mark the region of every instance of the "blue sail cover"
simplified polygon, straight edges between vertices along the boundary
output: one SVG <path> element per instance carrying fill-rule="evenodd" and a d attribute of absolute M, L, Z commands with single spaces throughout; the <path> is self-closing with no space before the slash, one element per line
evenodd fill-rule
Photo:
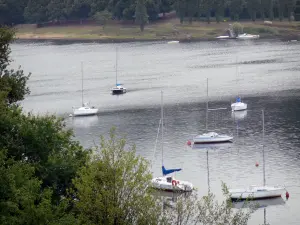
<path fill-rule="evenodd" d="M 237 97 L 236 100 L 236 102 L 241 102 L 241 101 L 240 97 Z"/>
<path fill-rule="evenodd" d="M 121 86 L 121 84 L 117 83 L 116 86 Z"/>
<path fill-rule="evenodd" d="M 181 171 L 182 169 L 181 168 L 177 169 L 169 169 L 167 170 L 163 165 L 162 167 L 162 171 L 163 175 L 167 175 L 174 172 Z"/>

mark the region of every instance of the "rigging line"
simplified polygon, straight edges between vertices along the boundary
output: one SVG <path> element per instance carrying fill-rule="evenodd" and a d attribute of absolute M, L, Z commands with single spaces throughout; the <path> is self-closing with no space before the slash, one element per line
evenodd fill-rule
<path fill-rule="evenodd" d="M 160 130 L 161 122 L 161 118 L 159 121 L 159 125 L 158 126 L 156 139 L 154 149 L 154 151 L 151 163 L 151 168 L 152 168 L 155 157 L 157 144 Z"/>

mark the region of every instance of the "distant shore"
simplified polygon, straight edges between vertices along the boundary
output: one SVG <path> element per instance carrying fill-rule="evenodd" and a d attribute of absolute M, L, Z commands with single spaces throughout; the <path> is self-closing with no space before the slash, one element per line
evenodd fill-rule
<path fill-rule="evenodd" d="M 20 25 L 16 26 L 17 31 L 16 36 L 17 40 L 22 41 L 45 41 L 80 42 L 120 43 L 121 42 L 137 42 L 170 41 L 188 42 L 201 41 L 209 41 L 216 40 L 217 36 L 223 35 L 231 22 L 222 22 L 220 23 L 212 22 L 208 24 L 204 22 L 194 22 L 191 24 L 180 24 L 178 20 L 173 19 L 171 20 L 146 26 L 144 32 L 140 32 L 139 28 L 134 25 L 107 25 L 106 27 L 98 26 L 85 26 L 81 25 L 63 26 L 54 26 L 38 28 L 34 25 Z M 300 40 L 300 22 L 282 22 L 276 21 L 271 25 L 266 25 L 261 21 L 254 22 L 241 22 L 244 28 L 244 33 L 259 34 L 261 39 Z"/>

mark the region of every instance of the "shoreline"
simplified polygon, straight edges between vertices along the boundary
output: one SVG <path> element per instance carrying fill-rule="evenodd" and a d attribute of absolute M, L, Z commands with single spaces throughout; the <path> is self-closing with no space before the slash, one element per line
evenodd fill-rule
<path fill-rule="evenodd" d="M 218 36 L 225 34 L 231 22 L 213 23 L 208 24 L 203 22 L 193 22 L 193 24 L 179 24 L 178 20 L 174 19 L 146 26 L 144 32 L 141 32 L 137 26 L 129 25 L 107 25 L 106 27 L 100 26 L 90 25 L 54 26 L 37 28 L 35 24 L 16 25 L 16 42 L 24 42 L 28 41 L 33 42 L 68 42 L 70 43 L 81 42 L 112 43 L 145 42 L 159 42 L 178 41 L 182 43 L 189 42 L 216 41 Z M 270 26 L 260 22 L 255 23 L 247 21 L 249 22 L 241 22 L 243 29 L 243 33 L 259 35 L 261 40 L 272 39 L 289 41 L 287 40 L 296 40 L 300 41 L 300 22 L 295 22 L 291 23 L 274 21 L 273 25 Z"/>
<path fill-rule="evenodd" d="M 16 37 L 15 41 L 13 42 L 17 43 L 36 42 L 36 43 L 43 42 L 55 42 L 60 43 L 58 42 L 71 43 L 123 43 L 146 42 L 160 42 L 179 41 L 179 43 L 201 42 L 220 41 L 254 41 L 267 40 L 290 41 L 300 41 L 300 37 L 299 35 L 295 35 L 277 36 L 267 35 L 269 36 L 262 36 L 257 39 L 251 39 L 245 40 L 237 39 L 231 38 L 233 39 L 228 39 L 206 38 L 198 38 L 182 39 L 178 38 L 168 39 L 163 38 L 159 39 L 155 38 L 151 39 L 133 38 L 122 38 L 124 39 L 116 38 L 102 38 L 104 39 L 99 38 L 99 39 L 95 38 L 91 39 L 87 38 L 31 38 L 24 38 Z"/>

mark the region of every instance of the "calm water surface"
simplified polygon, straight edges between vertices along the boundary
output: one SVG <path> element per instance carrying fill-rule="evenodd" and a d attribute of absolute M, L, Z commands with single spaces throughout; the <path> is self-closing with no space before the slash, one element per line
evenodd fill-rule
<path fill-rule="evenodd" d="M 160 115 L 160 91 L 164 89 L 165 117 L 164 163 L 167 168 L 174 167 L 183 167 L 182 172 L 176 174 L 177 178 L 191 181 L 198 189 L 199 196 L 206 195 L 209 188 L 218 198 L 222 200 L 221 181 L 225 182 L 229 187 L 240 187 L 262 183 L 262 127 L 261 110 L 265 109 L 266 178 L 267 184 L 285 184 L 290 194 L 290 200 L 264 201 L 265 209 L 261 208 L 254 213 L 249 224 L 264 224 L 264 215 L 267 222 L 272 225 L 291 224 L 295 225 L 300 223 L 300 150 L 300 44 L 274 41 L 240 42 L 224 41 L 169 45 L 165 43 L 95 44 L 82 44 L 59 45 L 52 43 L 17 43 L 13 45 L 14 67 L 21 65 L 26 72 L 33 72 L 29 83 L 32 94 L 23 102 L 24 110 L 40 114 L 53 113 L 65 117 L 68 127 L 73 128 L 77 139 L 87 148 L 99 143 L 100 134 L 106 134 L 114 124 L 120 134 L 126 134 L 129 144 L 136 144 L 138 153 L 150 160 L 154 158 L 152 170 L 155 176 L 161 174 L 161 160 L 160 141 L 154 153 L 154 147 Z M 205 101 L 207 76 L 209 80 L 209 108 L 228 108 L 223 110 L 209 112 L 208 130 L 234 135 L 234 143 L 193 149 L 184 144 L 193 136 L 205 131 Z M 85 118 L 69 118 L 72 107 L 81 105 L 81 83 L 80 64 L 82 60 L 84 67 L 84 101 L 89 101 L 100 109 L 99 115 Z M 109 91 L 115 82 L 115 47 L 119 47 L 118 71 L 119 82 L 127 86 L 128 92 L 122 96 L 111 96 Z M 234 115 L 230 111 L 230 104 L 239 92 L 242 96 L 244 101 L 248 103 L 248 111 Z M 255 167 L 257 161 L 261 166 Z M 239 69 L 239 77 L 235 74 Z"/>

